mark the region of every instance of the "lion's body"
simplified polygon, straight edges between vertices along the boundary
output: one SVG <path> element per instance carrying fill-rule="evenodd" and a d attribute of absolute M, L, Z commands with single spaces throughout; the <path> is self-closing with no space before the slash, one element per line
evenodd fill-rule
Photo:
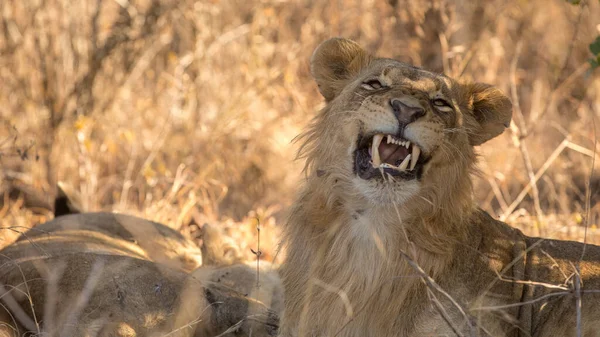
<path fill-rule="evenodd" d="M 202 254 L 198 246 L 176 231 L 162 224 L 123 214 L 103 213 L 86 213 L 58 217 L 50 221 L 35 227 L 20 237 L 15 245 L 7 249 L 23 249 L 19 246 L 27 245 L 34 248 L 62 241 L 69 242 L 69 245 L 55 247 L 64 255 L 68 249 L 78 253 L 83 250 L 90 252 L 96 251 L 116 254 L 120 251 L 125 255 L 137 254 L 139 257 L 186 271 L 192 271 L 202 265 Z"/>
<path fill-rule="evenodd" d="M 272 336 L 277 328 L 277 315 L 268 306 L 280 307 L 282 289 L 276 273 L 267 269 L 263 270 L 261 288 L 255 289 L 255 269 L 246 265 L 220 266 L 203 266 L 188 273 L 192 266 L 200 266 L 199 249 L 190 241 L 166 226 L 134 217 L 105 213 L 92 213 L 59 217 L 26 233 L 15 243 L 0 252 L 0 337 L 22 336 L 26 331 L 35 332 L 41 331 L 48 336 L 132 336 L 210 336 L 220 334 L 231 328 L 224 336 Z"/>
<path fill-rule="evenodd" d="M 387 245 L 389 261 L 377 261 L 382 255 L 376 247 L 369 247 L 349 238 L 343 243 L 341 237 L 316 239 L 314 233 L 299 234 L 312 239 L 304 242 L 301 255 L 292 247 L 288 248 L 288 260 L 281 271 L 286 291 L 286 315 L 297 315 L 299 321 L 310 322 L 303 332 L 308 336 L 454 336 L 451 326 L 445 321 L 427 293 L 429 288 L 463 336 L 504 336 L 574 336 L 576 331 L 576 294 L 564 294 L 567 290 L 548 287 L 537 283 L 573 288 L 575 265 L 582 255 L 584 247 L 581 243 L 538 239 L 524 236 L 521 232 L 493 219 L 480 210 L 475 210 L 470 219 L 467 240 L 453 245 L 450 256 L 438 256 L 439 260 L 420 261 L 419 265 L 423 268 L 442 261 L 445 266 L 435 266 L 437 273 L 433 280 L 457 303 L 452 303 L 446 295 L 425 284 L 416 270 L 406 264 L 405 258 L 400 254 L 393 256 L 394 245 Z M 600 289 L 600 264 L 593 262 L 600 260 L 600 247 L 587 245 L 580 266 L 583 326 L 587 336 L 597 336 L 600 331 L 599 311 L 600 293 L 585 293 Z M 530 304 L 524 304 L 551 293 L 558 294 Z M 301 336 L 295 332 L 282 330 L 283 336 Z M 326 284 L 328 288 L 316 284 L 310 285 L 311 278 Z M 348 248 L 341 252 L 332 251 L 337 245 Z M 330 247 L 324 255 L 318 254 L 321 247 Z M 306 306 L 307 292 L 313 292 L 309 302 Z"/>
<path fill-rule="evenodd" d="M 287 257 L 280 270 L 285 290 L 285 304 L 280 337 L 503 336 L 576 336 L 576 298 L 581 298 L 581 336 L 600 336 L 600 257 L 600 247 L 526 237 L 521 232 L 493 219 L 473 203 L 471 176 L 476 157 L 473 147 L 499 135 L 510 122 L 511 103 L 498 89 L 482 84 L 463 84 L 446 77 L 388 59 L 374 59 L 352 41 L 332 38 L 317 48 L 311 61 L 311 69 L 327 104 L 301 139 L 305 141 L 301 152 L 307 159 L 307 179 L 292 209 L 284 229 Z M 409 154 L 420 159 L 412 163 Z"/>

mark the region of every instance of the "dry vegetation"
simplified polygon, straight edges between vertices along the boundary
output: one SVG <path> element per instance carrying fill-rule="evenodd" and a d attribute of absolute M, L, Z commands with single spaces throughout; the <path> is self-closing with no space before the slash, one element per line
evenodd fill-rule
<path fill-rule="evenodd" d="M 588 241 L 600 243 L 600 232 L 594 230 L 600 215 L 599 175 L 592 172 L 600 110 L 600 77 L 589 69 L 588 45 L 600 33 L 600 2 L 589 0 L 575 6 L 563 0 L 421 1 L 303 1 L 137 0 L 131 1 L 3 0 L 0 10 L 0 184 L 0 220 L 6 229 L 0 232 L 0 247 L 8 243 L 23 229 L 48 218 L 56 181 L 65 181 L 79 192 L 84 209 L 125 212 L 140 215 L 189 232 L 193 223 L 219 222 L 250 256 L 256 240 L 255 218 L 260 218 L 262 251 L 273 255 L 277 239 L 277 221 L 281 221 L 301 175 L 302 162 L 292 160 L 296 149 L 291 140 L 323 104 L 308 71 L 308 60 L 314 47 L 329 36 L 351 37 L 379 55 L 395 58 L 455 77 L 493 83 L 511 95 L 515 104 L 514 124 L 508 133 L 482 148 L 481 171 L 475 192 L 480 206 L 522 228 L 529 234 L 583 240 L 585 224 L 589 224 Z"/>

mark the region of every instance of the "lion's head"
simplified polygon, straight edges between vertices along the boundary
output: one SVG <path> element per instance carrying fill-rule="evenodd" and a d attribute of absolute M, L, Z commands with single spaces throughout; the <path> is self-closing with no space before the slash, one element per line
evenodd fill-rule
<path fill-rule="evenodd" d="M 330 179 L 329 188 L 347 202 L 367 202 L 373 205 L 404 205 L 410 203 L 440 206 L 443 199 L 451 198 L 453 192 L 466 189 L 470 195 L 469 171 L 475 161 L 473 148 L 502 133 L 511 121 L 511 102 L 501 91 L 489 85 L 479 83 L 467 84 L 391 59 L 373 57 L 352 40 L 333 38 L 322 43 L 315 51 L 311 60 L 311 71 L 327 104 L 304 135 L 305 144 L 300 152 L 307 157 L 308 170 L 321 178 Z"/>

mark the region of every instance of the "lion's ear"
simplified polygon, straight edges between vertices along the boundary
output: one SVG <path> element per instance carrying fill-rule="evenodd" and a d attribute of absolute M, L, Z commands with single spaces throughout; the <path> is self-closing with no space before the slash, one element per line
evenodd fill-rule
<path fill-rule="evenodd" d="M 362 68 L 369 64 L 372 58 L 362 47 L 355 42 L 344 38 L 332 38 L 320 44 L 316 49 L 311 58 L 311 72 L 318 86 L 321 93 L 327 101 L 331 101 L 339 94 L 350 78 L 358 74 Z"/>
<path fill-rule="evenodd" d="M 500 90 L 492 86 L 481 83 L 476 83 L 466 85 L 469 109 L 472 113 L 475 120 L 475 125 L 468 126 L 470 130 L 469 133 L 469 140 L 472 146 L 479 145 L 501 134 L 510 125 L 512 114 L 512 104 L 509 98 Z"/>

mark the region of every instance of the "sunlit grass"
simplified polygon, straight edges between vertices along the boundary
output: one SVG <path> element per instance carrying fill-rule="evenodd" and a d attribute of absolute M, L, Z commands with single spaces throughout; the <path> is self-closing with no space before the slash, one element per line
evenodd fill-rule
<path fill-rule="evenodd" d="M 4 0 L 0 22 L 0 180 L 7 197 L 0 211 L 2 226 L 30 226 L 51 216 L 41 204 L 31 204 L 32 196 L 50 203 L 57 180 L 68 182 L 80 195 L 83 208 L 133 213 L 187 231 L 190 222 L 220 222 L 249 247 L 254 243 L 253 212 L 267 209 L 270 225 L 281 221 L 298 185 L 303 162 L 293 161 L 296 147 L 290 142 L 323 104 L 309 73 L 308 61 L 315 46 L 329 36 L 351 37 L 378 55 L 392 57 L 452 76 L 496 84 L 518 101 L 523 117 L 515 116 L 516 129 L 482 147 L 482 173 L 474 189 L 480 205 L 496 216 L 502 215 L 531 234 L 582 240 L 578 226 L 598 223 L 597 194 L 591 193 L 591 218 L 585 218 L 586 190 L 595 146 L 595 119 L 600 111 L 600 81 L 597 74 L 588 73 L 588 45 L 598 33 L 599 2 L 588 2 L 583 8 L 561 0 L 547 1 L 424 2 L 410 1 L 369 2 L 359 1 L 263 2 L 225 1 L 113 1 L 73 3 L 55 0 L 43 2 Z M 505 212 L 530 181 L 522 152 L 511 136 L 519 137 L 531 155 L 530 163 L 536 173 L 566 137 L 579 148 L 564 148 L 536 183 L 542 215 L 535 209 L 533 195 L 528 192 L 509 214 Z M 0 246 L 14 238 L 12 231 L 1 231 Z M 278 231 L 261 233 L 276 242 Z M 591 188 L 598 187 L 597 174 L 592 174 Z"/>

